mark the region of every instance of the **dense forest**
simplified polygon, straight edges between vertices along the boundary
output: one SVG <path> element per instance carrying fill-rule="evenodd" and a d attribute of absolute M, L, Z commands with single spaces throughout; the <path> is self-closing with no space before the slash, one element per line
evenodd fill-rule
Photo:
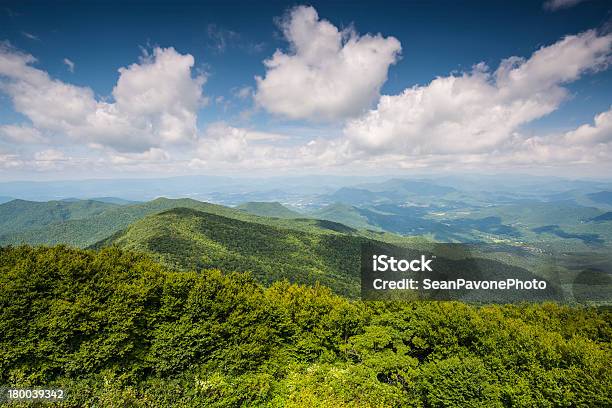
<path fill-rule="evenodd" d="M 253 222 L 249 222 L 186 208 L 175 208 L 160 213 L 148 216 L 134 223 L 127 228 L 93 245 L 97 249 L 111 245 L 137 252 L 143 252 L 174 270 L 196 270 L 216 268 L 226 272 L 249 271 L 260 283 L 267 284 L 284 279 L 303 284 L 312 284 L 319 282 L 333 289 L 336 293 L 355 298 L 359 295 L 359 265 L 361 244 L 369 241 L 365 238 L 346 234 L 328 233 L 318 230 L 303 231 Z M 327 221 L 319 221 L 340 228 L 348 228 L 342 225 Z"/>
<path fill-rule="evenodd" d="M 110 247 L 98 251 L 56 247 L 18 247 L 0 248 L 0 383 L 20 387 L 49 386 L 66 388 L 66 406 L 162 406 L 377 407 L 599 407 L 612 406 L 612 318 L 610 310 L 543 304 L 473 306 L 455 302 L 367 302 L 347 300 L 318 285 L 307 287 L 281 281 L 264 288 L 249 274 L 209 270 L 176 272 L 143 255 Z"/>

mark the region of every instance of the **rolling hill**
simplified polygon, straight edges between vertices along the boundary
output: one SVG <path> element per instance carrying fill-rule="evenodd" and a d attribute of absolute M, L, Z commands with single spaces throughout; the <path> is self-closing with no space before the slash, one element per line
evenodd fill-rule
<path fill-rule="evenodd" d="M 401 199 L 391 191 L 390 195 L 388 192 L 380 193 L 358 188 L 345 187 L 338 190 L 332 194 L 326 197 L 329 201 L 346 204 L 355 205 L 373 203 L 390 199 Z"/>
<path fill-rule="evenodd" d="M 612 191 L 600 191 L 600 192 L 588 194 L 587 195 L 588 198 L 595 202 L 608 205 L 612 205 Z"/>
<path fill-rule="evenodd" d="M 602 214 L 592 218 L 588 221 L 597 222 L 612 221 L 612 212 L 606 212 Z"/>
<path fill-rule="evenodd" d="M 376 226 L 369 223 L 368 218 L 364 216 L 359 208 L 349 205 L 337 202 L 324 207 L 310 213 L 312 217 L 341 223 L 359 229 L 370 229 L 374 231 L 380 231 L 381 229 Z"/>
<path fill-rule="evenodd" d="M 273 218 L 256 216 L 240 210 L 219 205 L 188 199 L 175 199 L 159 198 L 148 202 L 123 206 L 113 205 L 107 210 L 88 218 L 76 219 L 69 219 L 65 221 L 44 223 L 36 222 L 31 224 L 31 228 L 23 228 L 19 231 L 8 231 L 2 230 L 0 234 L 0 245 L 16 245 L 21 244 L 44 245 L 65 244 L 78 247 L 86 247 L 106 238 L 145 216 L 178 207 L 190 208 L 235 219 L 279 227 L 289 228 L 302 231 L 312 231 L 331 234 L 344 233 L 357 233 L 357 231 L 347 226 L 330 221 L 304 218 L 294 219 Z M 19 213 L 24 210 L 16 202 L 14 212 Z M 64 203 L 64 205 L 70 205 L 75 203 Z"/>
<path fill-rule="evenodd" d="M 480 258 L 474 248 L 468 249 L 462 246 L 446 246 L 442 244 L 423 245 L 420 249 L 401 249 L 396 245 L 355 235 L 340 233 L 336 234 L 313 230 L 309 232 L 235 219 L 187 208 L 176 208 L 145 217 L 112 236 L 93 245 L 93 250 L 115 245 L 121 249 L 147 254 L 172 269 L 185 271 L 194 270 L 219 269 L 224 272 L 251 272 L 258 281 L 267 285 L 286 279 L 293 283 L 312 285 L 318 282 L 345 296 L 356 298 L 360 292 L 361 258 L 364 245 L 386 253 L 397 254 L 398 260 L 406 250 L 415 256 L 432 251 L 437 254 L 435 274 L 430 274 L 429 278 L 447 278 L 451 276 L 470 277 L 478 276 L 483 279 L 502 279 L 509 276 L 529 280 L 537 277 L 528 270 L 492 259 Z M 556 288 L 550 286 L 549 290 L 527 295 L 536 299 L 558 299 Z M 468 294 L 454 294 L 468 301 L 487 301 L 486 293 Z M 512 301 L 517 294 L 495 294 L 496 301 Z"/>
<path fill-rule="evenodd" d="M 174 208 L 142 219 L 110 237 L 95 244 L 93 248 L 113 246 L 149 254 L 166 265 L 178 270 L 196 270 L 216 268 L 226 271 L 249 271 L 260 281 L 267 284 L 280 280 L 287 279 L 293 282 L 312 285 L 317 281 L 331 288 L 338 293 L 353 297 L 357 297 L 359 286 L 359 268 L 361 243 L 368 242 L 366 238 L 351 235 L 301 231 L 230 218 L 189 208 Z"/>
<path fill-rule="evenodd" d="M 36 202 L 23 200 L 14 200 L 0 205 L 0 230 L 4 234 L 11 232 L 21 232 L 36 227 L 41 227 L 56 223 L 72 220 L 78 220 L 98 215 L 117 206 L 114 204 L 89 200 Z"/>

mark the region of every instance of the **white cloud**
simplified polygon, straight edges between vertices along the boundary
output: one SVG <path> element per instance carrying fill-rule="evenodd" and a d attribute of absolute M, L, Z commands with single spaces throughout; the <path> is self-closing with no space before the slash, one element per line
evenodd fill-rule
<path fill-rule="evenodd" d="M 391 152 L 412 156 L 429 154 L 470 153 L 490 152 L 511 138 L 521 126 L 554 111 L 569 94 L 561 85 L 578 79 L 584 72 L 607 68 L 612 48 L 612 34 L 599 36 L 592 30 L 578 35 L 568 36 L 551 46 L 540 48 L 528 60 L 512 57 L 503 60 L 496 71 L 492 72 L 483 64 L 476 65 L 472 71 L 458 76 L 439 77 L 426 86 L 417 86 L 404 90 L 400 95 L 382 96 L 377 107 L 361 117 L 348 122 L 344 131 L 346 137 L 360 149 L 376 154 Z"/>
<path fill-rule="evenodd" d="M 74 73 L 75 66 L 74 62 L 67 58 L 64 58 L 63 61 L 64 64 L 66 65 L 69 72 Z"/>
<path fill-rule="evenodd" d="M 199 169 L 203 168 L 248 169 L 274 169 L 278 171 L 287 169 L 306 168 L 319 169 L 338 165 L 352 159 L 346 151 L 347 143 L 341 140 L 327 140 L 317 139 L 301 145 L 280 145 L 273 142 L 289 140 L 289 136 L 282 134 L 234 127 L 221 122 L 210 125 L 198 142 L 198 147 L 195 157 L 188 162 L 192 168 Z"/>
<path fill-rule="evenodd" d="M 145 151 L 150 148 L 193 141 L 197 138 L 196 113 L 204 98 L 201 90 L 206 78 L 192 75 L 194 60 L 190 54 L 183 55 L 170 48 L 155 48 L 152 55 L 143 57 L 140 62 L 119 70 L 119 79 L 112 92 L 113 102 L 97 99 L 90 88 L 71 85 L 49 77 L 47 73 L 32 66 L 35 61 L 34 57 L 17 51 L 5 44 L 0 45 L 0 89 L 11 97 L 16 111 L 28 116 L 35 128 L 68 138 L 83 144 L 89 143 L 106 146 L 122 151 Z"/>
<path fill-rule="evenodd" d="M 530 165 L 553 166 L 563 166 L 581 164 L 601 165 L 605 164 L 609 166 L 612 162 L 612 108 L 608 111 L 595 115 L 593 124 L 585 124 L 567 132 L 526 137 L 519 135 L 514 136 L 503 149 L 493 153 L 490 157 L 482 157 L 496 164 Z"/>
<path fill-rule="evenodd" d="M 0 139 L 9 143 L 24 144 L 43 143 L 45 139 L 39 130 L 27 125 L 0 125 Z"/>
<path fill-rule="evenodd" d="M 42 162 L 48 162 L 65 161 L 66 157 L 63 152 L 56 149 L 49 149 L 42 151 L 34 153 L 34 160 Z"/>
<path fill-rule="evenodd" d="M 499 148 L 480 152 L 454 152 L 413 155 L 399 153 L 395 151 L 383 152 L 377 155 L 368 155 L 361 152 L 361 158 L 366 163 L 375 163 L 377 167 L 386 165 L 397 168 L 417 168 L 426 167 L 440 169 L 472 169 L 499 171 L 503 169 L 529 168 L 534 169 L 557 169 L 558 174 L 576 175 L 571 169 L 584 165 L 590 171 L 612 167 L 612 109 L 595 116 L 593 124 L 585 124 L 566 132 L 540 135 L 527 136 L 517 132 L 510 136 Z"/>
<path fill-rule="evenodd" d="M 153 148 L 141 153 L 132 153 L 110 154 L 110 163 L 114 165 L 136 165 L 144 163 L 155 163 L 164 162 L 170 160 L 170 156 L 167 152 L 162 149 L 158 148 Z"/>
<path fill-rule="evenodd" d="M 575 6 L 587 0 L 548 0 L 544 2 L 543 6 L 544 10 L 555 11 L 562 9 L 570 8 Z"/>
<path fill-rule="evenodd" d="M 283 33 L 291 48 L 288 53 L 277 50 L 271 58 L 265 61 L 266 73 L 264 77 L 256 77 L 257 87 L 255 98 L 256 103 L 270 112 L 294 119 L 329 120 L 346 117 L 358 114 L 368 107 L 379 95 L 380 88 L 387 78 L 387 72 L 390 65 L 395 63 L 401 50 L 400 42 L 393 37 L 384 38 L 380 34 L 359 36 L 352 30 L 339 31 L 336 27 L 326 20 L 320 20 L 315 9 L 311 7 L 300 6 L 292 9 L 289 15 L 281 24 Z"/>
<path fill-rule="evenodd" d="M 583 125 L 572 131 L 565 134 L 565 139 L 567 143 L 576 144 L 584 144 L 589 145 L 612 142 L 612 107 L 611 109 L 595 116 L 593 125 L 589 124 Z"/>
<path fill-rule="evenodd" d="M 4 151 L 0 149 L 0 169 L 8 170 L 11 169 L 17 169 L 22 168 L 24 165 L 23 159 L 22 161 L 19 156 L 13 153 Z"/>
<path fill-rule="evenodd" d="M 61 169 L 75 164 L 72 158 L 65 155 L 62 151 L 55 149 L 49 149 L 37 152 L 33 155 L 33 160 L 26 165 L 37 171 L 48 171 Z"/>
<path fill-rule="evenodd" d="M 144 129 L 151 127 L 155 130 L 156 136 L 164 142 L 177 142 L 183 140 L 195 140 L 197 131 L 196 124 L 197 110 L 204 100 L 201 90 L 206 78 L 200 76 L 193 78 L 190 71 L 194 65 L 194 58 L 190 55 L 181 55 L 172 48 L 163 49 L 156 48 L 152 56 L 143 60 L 138 64 L 133 64 L 126 68 L 119 68 L 120 76 L 116 86 L 113 91 L 117 109 L 133 120 Z"/>

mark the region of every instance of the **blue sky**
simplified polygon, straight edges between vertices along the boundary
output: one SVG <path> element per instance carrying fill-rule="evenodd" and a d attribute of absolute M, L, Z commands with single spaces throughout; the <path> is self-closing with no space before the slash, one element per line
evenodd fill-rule
<path fill-rule="evenodd" d="M 20 59 L 22 68 L 8 67 L 0 71 L 0 84 L 13 84 L 12 92 L 0 87 L 0 155 L 0 179 L 72 178 L 76 175 L 101 176 L 184 174 L 219 172 L 230 173 L 318 171 L 356 173 L 449 170 L 493 170 L 503 163 L 504 171 L 559 172 L 596 176 L 606 171 L 607 156 L 593 158 L 592 152 L 607 152 L 609 140 L 606 114 L 597 126 L 595 116 L 609 112 L 612 102 L 612 70 L 608 69 L 611 8 L 606 1 L 557 0 L 553 2 L 381 2 L 331 1 L 302 4 L 291 2 L 50 2 L 0 2 L 0 38 L 5 56 Z M 158 63 L 159 55 L 172 48 L 177 65 L 181 55 L 193 58 L 179 86 L 201 88 L 191 99 L 178 101 L 172 113 L 156 106 L 145 113 L 129 108 L 127 99 L 118 104 L 114 92 L 121 75 L 118 68 Z M 31 94 L 31 101 L 17 101 L 21 87 L 47 89 L 41 79 L 23 78 L 28 66 L 48 77 L 49 84 L 67 84 L 77 92 L 90 89 L 93 95 L 90 99 L 58 100 L 53 110 L 86 102 L 111 104 L 112 121 L 139 123 L 135 128 L 118 133 L 109 141 L 97 122 L 66 124 L 66 111 L 43 116 L 50 108 L 34 105 L 41 100 L 53 100 L 52 86 L 45 95 Z M 524 58 L 525 68 L 536 50 L 557 45 L 560 59 L 534 60 L 529 74 L 534 80 L 520 85 L 522 94 L 511 101 L 501 94 L 518 94 L 519 84 L 510 90 L 494 82 L 500 62 L 511 57 Z M 486 121 L 486 115 L 477 116 L 489 96 L 503 120 L 513 123 L 501 129 Z M 330 67 L 305 55 L 317 32 L 324 47 L 316 50 L 333 62 L 337 58 L 339 67 Z M 468 75 L 443 97 L 430 84 L 438 77 L 448 79 Z M 544 80 L 537 76 L 549 66 L 570 64 L 575 60 L 581 64 L 574 73 L 549 72 Z M 342 37 L 340 47 L 331 54 L 324 42 L 334 39 L 323 32 L 330 27 Z M 286 57 L 276 71 L 265 63 L 278 50 Z M 195 120 L 193 126 L 177 129 L 158 119 L 166 115 L 171 122 Z M 539 97 L 531 97 L 523 87 L 551 80 L 548 88 L 534 89 Z M 312 75 L 313 87 L 305 79 L 290 90 L 293 79 L 305 73 Z M 488 79 L 474 74 L 473 65 L 486 63 Z M 363 69 L 342 68 L 346 58 L 363 63 Z M 392 108 L 387 119 L 379 104 L 387 95 Z M 462 118 L 451 118 L 446 113 L 460 102 Z M 520 116 L 514 109 L 518 105 L 539 113 Z M 423 98 L 414 92 L 400 99 L 404 90 L 421 88 Z M 578 36 L 575 44 L 560 44 L 567 35 Z M 307 33 L 297 31 L 302 22 L 310 23 Z M 96 107 L 82 115 L 99 113 L 108 107 Z M 361 40 L 368 36 L 375 41 L 370 47 Z M 458 89 L 466 96 L 454 99 Z M 432 118 L 424 118 L 424 111 L 432 112 Z M 592 126 L 574 135 L 581 126 Z M 302 40 L 302 52 L 295 48 Z M 406 116 L 394 124 L 396 116 Z M 482 89 L 492 83 L 495 89 Z"/>

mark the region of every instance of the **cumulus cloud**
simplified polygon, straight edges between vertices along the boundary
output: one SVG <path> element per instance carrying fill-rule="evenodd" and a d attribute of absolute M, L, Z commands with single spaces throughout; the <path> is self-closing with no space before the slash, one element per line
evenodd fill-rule
<path fill-rule="evenodd" d="M 612 109 L 595 116 L 593 124 L 585 124 L 569 131 L 540 135 L 525 135 L 516 131 L 500 148 L 481 152 L 424 154 L 416 156 L 403 154 L 395 152 L 385 152 L 378 155 L 362 155 L 366 162 L 384 166 L 385 162 L 400 168 L 411 168 L 434 167 L 438 169 L 487 169 L 492 170 L 526 168 L 549 169 L 562 169 L 565 173 L 571 168 L 582 165 L 589 166 L 591 170 L 599 168 L 609 168 L 612 161 Z"/>
<path fill-rule="evenodd" d="M 191 76 L 195 58 L 188 54 L 183 55 L 171 48 L 154 48 L 152 55 L 146 55 L 138 62 L 119 70 L 119 79 L 112 92 L 113 102 L 97 98 L 90 88 L 71 85 L 50 77 L 47 73 L 34 67 L 35 60 L 33 56 L 19 52 L 6 44 L 0 44 L 0 89 L 11 97 L 15 110 L 29 118 L 36 129 L 67 137 L 73 141 L 110 147 L 119 151 L 144 151 L 156 147 L 195 140 L 197 136 L 196 116 L 197 110 L 204 99 L 201 89 L 206 79 L 202 76 Z"/>
<path fill-rule="evenodd" d="M 565 9 L 573 7 L 587 0 L 548 0 L 544 2 L 543 7 L 546 10 L 552 11 L 556 11 L 561 9 Z"/>
<path fill-rule="evenodd" d="M 381 97 L 376 108 L 356 119 L 349 121 L 344 130 L 346 137 L 359 148 L 373 153 L 398 152 L 413 156 L 432 154 L 484 153 L 494 150 L 512 138 L 521 126 L 554 111 L 568 96 L 568 92 L 562 85 L 577 80 L 584 72 L 604 69 L 609 65 L 612 48 L 612 34 L 601 36 L 592 30 L 576 35 L 568 36 L 552 45 L 540 48 L 528 59 L 513 57 L 503 60 L 494 73 L 484 64 L 477 64 L 472 71 L 455 76 L 439 77 L 427 85 L 405 89 L 400 95 L 386 95 Z"/>
<path fill-rule="evenodd" d="M 612 107 L 611 109 L 595 116 L 593 125 L 589 124 L 585 124 L 570 132 L 566 133 L 564 140 L 571 144 L 585 144 L 589 145 L 612 142 Z"/>
<path fill-rule="evenodd" d="M 270 59 L 264 61 L 266 72 L 264 77 L 256 77 L 257 89 L 254 96 L 257 104 L 272 113 L 282 115 L 292 119 L 329 120 L 352 116 L 360 113 L 369 106 L 379 95 L 380 88 L 386 80 L 389 66 L 396 62 L 401 48 L 400 42 L 392 36 L 386 38 L 381 35 L 357 35 L 353 30 L 347 29 L 341 31 L 328 21 L 320 19 L 315 9 L 311 7 L 300 6 L 292 9 L 281 25 L 284 36 L 290 45 L 289 53 L 277 50 Z"/>
<path fill-rule="evenodd" d="M 543 135 L 537 135 L 526 137 L 515 135 L 505 148 L 493 153 L 488 159 L 496 164 L 532 165 L 555 166 L 573 164 L 597 164 L 610 163 L 612 159 L 612 109 L 598 114 L 594 117 L 593 124 L 585 124 L 566 132 Z"/>
<path fill-rule="evenodd" d="M 344 140 L 336 140 L 315 139 L 303 144 L 295 144 L 283 145 L 275 142 L 291 139 L 288 135 L 271 132 L 266 132 L 243 128 L 237 128 L 221 122 L 212 124 L 208 127 L 199 141 L 195 156 L 189 161 L 189 166 L 195 169 L 208 168 L 245 169 L 272 169 L 279 170 L 283 169 L 308 168 L 318 169 L 340 165 L 354 159 L 347 150 L 349 146 Z"/>

